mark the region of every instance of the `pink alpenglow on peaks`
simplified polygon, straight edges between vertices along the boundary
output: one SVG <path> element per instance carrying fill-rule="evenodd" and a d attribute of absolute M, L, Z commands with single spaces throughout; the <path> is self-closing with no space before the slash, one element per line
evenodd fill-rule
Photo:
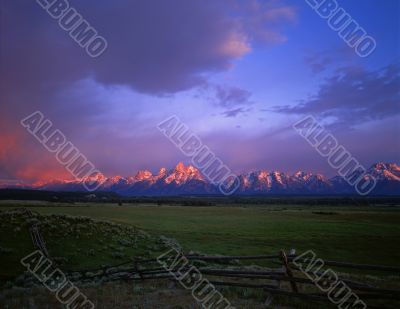
<path fill-rule="evenodd" d="M 95 182 L 101 182 L 100 191 L 109 191 L 128 196 L 143 195 L 173 195 L 220 194 L 218 187 L 208 181 L 197 168 L 191 165 L 186 165 L 180 161 L 174 169 L 161 168 L 156 175 L 148 170 L 141 170 L 134 176 L 125 177 L 119 176 L 107 177 L 99 173 L 88 177 L 87 181 Z M 235 194 L 242 195 L 266 195 L 270 194 L 289 195 L 338 194 L 354 194 L 354 189 L 345 182 L 342 177 L 336 176 L 332 178 L 328 178 L 323 175 L 309 172 L 299 171 L 293 174 L 276 171 L 271 172 L 263 170 L 238 175 L 241 184 Z M 394 163 L 376 163 L 369 168 L 367 172 L 377 179 L 378 183 L 372 194 L 396 195 L 400 194 L 400 166 Z M 0 188 L 25 188 L 56 191 L 83 191 L 82 182 L 78 180 L 51 180 L 49 181 L 40 181 L 30 184 L 19 182 L 6 183 L 5 181 L 0 182 Z M 363 175 L 354 175 L 358 177 Z"/>

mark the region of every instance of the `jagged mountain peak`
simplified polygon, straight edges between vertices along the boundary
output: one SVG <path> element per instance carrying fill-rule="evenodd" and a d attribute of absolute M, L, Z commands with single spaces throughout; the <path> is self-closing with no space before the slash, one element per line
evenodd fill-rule
<path fill-rule="evenodd" d="M 175 169 L 176 171 L 181 172 L 185 172 L 186 168 L 183 162 L 179 162 L 176 166 Z"/>
<path fill-rule="evenodd" d="M 389 163 L 380 162 L 373 164 L 371 168 L 377 170 L 387 170 L 396 171 L 400 171 L 400 166 L 395 163 Z"/>
<path fill-rule="evenodd" d="M 301 179 L 307 178 L 311 175 L 313 174 L 302 171 L 298 171 L 294 173 L 294 177 L 299 178 L 303 178 Z"/>
<path fill-rule="evenodd" d="M 183 162 L 180 162 L 176 165 L 175 170 L 176 172 L 187 173 L 196 173 L 200 172 L 199 170 L 192 165 L 190 164 L 186 166 L 185 166 Z"/>
<path fill-rule="evenodd" d="M 165 179 L 165 182 L 168 184 L 172 183 L 172 182 L 178 185 L 181 185 L 190 180 L 198 180 L 203 182 L 204 178 L 199 170 L 192 165 L 185 166 L 182 162 L 179 162 L 175 168 L 175 169 L 171 171 Z"/>
<path fill-rule="evenodd" d="M 166 174 L 167 173 L 167 169 L 163 167 L 162 169 L 161 167 L 158 173 L 159 176 L 162 176 Z"/>
<path fill-rule="evenodd" d="M 95 174 L 85 179 L 77 180 L 57 180 L 37 182 L 31 185 L 15 185 L 7 187 L 20 187 L 47 190 L 65 191 L 83 190 L 82 181 L 88 181 L 100 183 L 99 190 L 110 191 L 125 195 L 165 195 L 188 194 L 220 194 L 218 187 L 207 181 L 200 171 L 192 165 L 186 165 L 181 161 L 172 169 L 161 168 L 156 176 L 148 170 L 141 170 L 136 175 L 125 178 L 120 176 L 106 177 L 100 173 Z M 338 176 L 328 179 L 324 175 L 301 171 L 296 172 L 292 175 L 278 171 L 259 170 L 239 175 L 240 184 L 237 194 L 354 194 L 354 188 L 346 183 L 344 179 Z M 400 194 L 400 167 L 395 163 L 381 163 L 374 163 L 368 171 L 377 181 L 375 194 Z"/>
<path fill-rule="evenodd" d="M 377 162 L 373 164 L 372 165 L 373 168 L 381 168 L 379 169 L 386 168 L 390 168 L 390 166 L 397 166 L 397 164 L 393 163 L 386 162 L 380 161 L 382 162 Z"/>
<path fill-rule="evenodd" d="M 368 171 L 371 175 L 378 179 L 383 180 L 389 180 L 400 181 L 400 166 L 395 163 L 387 163 L 379 162 L 381 163 L 376 163 L 372 165 L 372 166 Z"/>
<path fill-rule="evenodd" d="M 153 176 L 152 172 L 151 172 L 147 170 L 143 170 L 139 171 L 135 176 L 135 179 L 138 181 L 142 181 L 148 179 L 149 179 Z"/>
<path fill-rule="evenodd" d="M 94 174 L 83 178 L 82 181 L 89 182 L 103 182 L 107 180 L 107 177 L 103 174 L 99 172 L 97 172 Z M 114 176 L 117 177 L 119 176 Z"/>

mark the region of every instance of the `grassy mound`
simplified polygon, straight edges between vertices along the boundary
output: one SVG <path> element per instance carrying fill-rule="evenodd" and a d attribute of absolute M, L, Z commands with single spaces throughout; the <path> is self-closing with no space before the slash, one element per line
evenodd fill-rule
<path fill-rule="evenodd" d="M 96 220 L 82 216 L 76 217 L 65 215 L 41 215 L 35 212 L 31 215 L 22 209 L 7 211 L 0 211 L 0 280 L 4 281 L 13 278 L 25 270 L 19 261 L 25 256 L 36 250 L 33 245 L 29 230 L 33 223 L 38 226 L 46 244 L 49 254 L 63 271 L 89 269 L 119 264 L 134 258 L 146 258 L 155 257 L 168 250 L 163 237 L 155 237 L 135 227 L 122 225 L 101 220 Z"/>

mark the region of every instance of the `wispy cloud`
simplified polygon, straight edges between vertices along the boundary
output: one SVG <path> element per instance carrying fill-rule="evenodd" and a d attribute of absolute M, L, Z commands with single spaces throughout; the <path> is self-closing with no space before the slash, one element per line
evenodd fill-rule
<path fill-rule="evenodd" d="M 350 50 L 346 47 L 342 47 L 340 48 L 332 48 L 320 51 L 314 52 L 310 52 L 305 56 L 304 60 L 314 74 L 318 74 L 323 72 L 332 67 L 336 67 L 339 65 L 349 64 L 352 61 L 357 57 L 354 52 Z"/>
<path fill-rule="evenodd" d="M 333 121 L 332 125 L 339 127 L 352 127 L 359 124 L 375 120 L 380 120 L 400 114 L 400 68 L 399 64 L 393 64 L 376 71 L 369 71 L 361 67 L 346 67 L 336 71 L 334 75 L 326 79 L 320 86 L 316 94 L 294 106 L 277 106 L 273 110 L 280 113 L 291 114 L 312 114 L 322 118 L 329 118 Z"/>
<path fill-rule="evenodd" d="M 241 108 L 238 108 L 234 109 L 228 110 L 222 113 L 221 114 L 228 118 L 232 118 L 236 117 L 241 114 L 244 114 L 250 110 L 248 109 Z"/>

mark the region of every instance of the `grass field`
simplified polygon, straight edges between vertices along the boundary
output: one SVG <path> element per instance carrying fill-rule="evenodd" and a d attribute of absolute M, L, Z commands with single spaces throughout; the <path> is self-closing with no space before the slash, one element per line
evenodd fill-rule
<path fill-rule="evenodd" d="M 177 239 L 187 252 L 191 250 L 212 254 L 237 255 L 270 254 L 282 249 L 288 250 L 294 248 L 299 252 L 313 249 L 321 258 L 354 262 L 400 266 L 400 209 L 396 207 L 303 207 L 299 206 L 217 207 L 207 207 L 136 205 L 126 205 L 122 206 L 108 205 L 83 204 L 70 207 L 59 205 L 55 207 L 40 207 L 41 203 L 17 202 L 2 201 L 2 209 L 33 205 L 35 210 L 43 214 L 67 214 L 108 220 L 138 227 L 158 236 L 163 235 Z"/>
<path fill-rule="evenodd" d="M 281 249 L 288 251 L 294 247 L 298 253 L 312 249 L 320 258 L 348 262 L 400 266 L 400 208 L 396 207 L 271 205 L 219 206 L 202 207 L 146 204 L 109 204 L 81 203 L 69 204 L 32 201 L 0 201 L 0 277 L 6 281 L 21 275 L 24 271 L 20 259 L 34 250 L 28 229 L 30 217 L 24 211 L 15 216 L 1 211 L 24 207 L 31 209 L 40 222 L 40 228 L 51 256 L 63 259 L 62 270 L 95 268 L 107 265 L 116 265 L 133 257 L 155 257 L 166 250 L 159 236 L 174 238 L 183 246 L 185 252 L 194 251 L 206 254 L 243 255 L 275 254 Z M 170 287 L 164 282 L 146 282 L 140 283 L 122 282 L 86 287 L 84 291 L 95 302 L 97 308 L 138 308 L 164 308 L 168 303 L 173 308 L 199 308 L 187 291 Z M 8 295 L 0 293 L 0 307 L 11 308 L 30 307 L 30 303 L 41 306 L 51 304 L 55 308 L 61 308 L 52 295 L 42 288 L 37 287 L 26 290 L 14 289 L 7 290 Z M 253 289 L 220 287 L 220 291 L 240 308 L 264 308 L 265 293 Z M 351 271 L 351 275 L 337 269 L 341 275 L 385 288 L 399 288 L 398 274 L 366 271 Z M 303 309 L 328 308 L 326 304 L 321 305 L 300 300 L 278 296 L 274 298 L 274 304 Z M 379 307 L 395 308 L 393 303 L 383 301 L 374 304 Z M 278 266 L 251 261 L 259 265 Z"/>
<path fill-rule="evenodd" d="M 164 246 L 161 239 L 142 232 L 138 229 L 128 225 L 123 225 L 101 220 L 95 220 L 85 217 L 78 217 L 59 215 L 46 216 L 35 213 L 31 215 L 21 211 L 14 211 L 10 212 L 0 212 L 0 265 L 0 281 L 5 281 L 14 278 L 25 270 L 19 261 L 35 250 L 30 234 L 29 228 L 34 222 L 40 226 L 41 235 L 44 239 L 46 247 L 50 254 L 64 270 L 75 270 L 96 268 L 105 265 L 115 265 L 128 260 L 133 256 L 145 258 L 156 256 L 166 251 L 168 247 Z"/>

